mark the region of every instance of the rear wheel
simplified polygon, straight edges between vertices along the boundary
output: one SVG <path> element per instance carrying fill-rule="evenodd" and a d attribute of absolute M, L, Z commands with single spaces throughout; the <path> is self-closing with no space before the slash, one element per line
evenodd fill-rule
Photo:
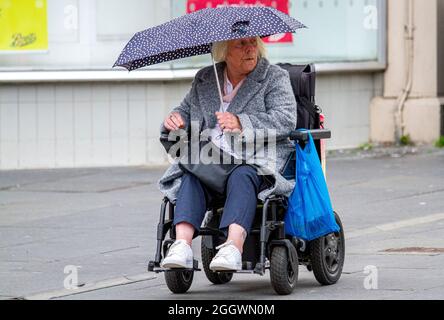
<path fill-rule="evenodd" d="M 205 274 L 208 280 L 214 284 L 224 284 L 230 282 L 233 276 L 233 273 L 225 272 L 221 273 L 219 272 L 214 272 L 210 270 L 209 266 L 216 253 L 216 250 L 212 248 L 208 248 L 205 244 L 205 242 L 203 238 L 208 236 L 203 236 L 201 243 L 201 249 L 202 263 Z"/>
<path fill-rule="evenodd" d="M 184 293 L 188 291 L 188 290 L 191 286 L 193 279 L 194 275 L 194 271 L 174 271 L 170 270 L 172 271 L 166 271 L 165 274 L 165 280 L 167 285 L 171 292 L 178 294 Z"/>
<path fill-rule="evenodd" d="M 335 214 L 335 219 L 340 228 L 339 232 L 333 233 L 312 241 L 310 244 L 310 250 L 311 266 L 316 279 L 321 285 L 331 285 L 336 283 L 341 277 L 345 256 L 345 241 L 342 223 L 336 212 Z"/>
<path fill-rule="evenodd" d="M 282 246 L 277 246 L 273 248 L 271 257 L 270 266 L 270 273 L 271 283 L 273 288 L 277 294 L 282 295 L 287 295 L 292 293 L 296 285 L 298 278 L 298 260 L 296 250 L 294 250 L 295 261 L 292 264 L 289 258 L 287 248 Z"/>

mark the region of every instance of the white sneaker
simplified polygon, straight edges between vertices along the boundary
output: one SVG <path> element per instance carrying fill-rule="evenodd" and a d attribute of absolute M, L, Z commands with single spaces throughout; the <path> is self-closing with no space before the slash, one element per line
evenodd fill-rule
<path fill-rule="evenodd" d="M 166 256 L 163 260 L 160 265 L 162 268 L 166 268 L 170 269 L 175 268 L 182 268 L 193 269 L 193 253 L 191 248 L 185 240 L 176 240 L 170 247 Z"/>
<path fill-rule="evenodd" d="M 237 271 L 242 270 L 242 257 L 240 252 L 232 243 L 234 242 L 231 240 L 215 248 L 220 250 L 218 252 L 211 262 L 209 268 L 213 271 Z"/>

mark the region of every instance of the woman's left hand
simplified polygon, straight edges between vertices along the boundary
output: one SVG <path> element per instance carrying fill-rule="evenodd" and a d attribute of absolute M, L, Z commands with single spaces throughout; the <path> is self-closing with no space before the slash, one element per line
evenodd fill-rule
<path fill-rule="evenodd" d="M 218 121 L 218 123 L 223 131 L 226 132 L 239 133 L 242 131 L 242 127 L 238 117 L 235 115 L 231 113 L 227 112 L 216 112 L 216 116 Z"/>

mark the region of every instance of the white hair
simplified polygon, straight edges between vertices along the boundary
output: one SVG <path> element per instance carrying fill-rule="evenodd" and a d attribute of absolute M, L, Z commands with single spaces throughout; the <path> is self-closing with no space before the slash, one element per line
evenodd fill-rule
<path fill-rule="evenodd" d="M 215 61 L 218 62 L 222 62 L 226 60 L 227 53 L 228 47 L 228 41 L 220 41 L 222 42 L 217 42 L 213 43 L 212 48 L 212 53 Z M 258 54 L 258 58 L 266 57 L 266 50 L 265 45 L 263 41 L 260 37 L 256 37 L 257 42 Z"/>

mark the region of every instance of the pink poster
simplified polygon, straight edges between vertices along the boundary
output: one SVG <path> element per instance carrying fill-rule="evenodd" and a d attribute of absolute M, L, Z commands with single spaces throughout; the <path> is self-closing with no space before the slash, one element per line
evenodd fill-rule
<path fill-rule="evenodd" d="M 284 13 L 289 14 L 289 0 L 187 0 L 187 13 L 191 13 L 205 8 L 214 8 L 224 6 L 243 6 L 247 7 L 252 6 L 267 6 L 276 8 Z M 291 32 L 286 34 L 277 34 L 263 39 L 267 43 L 291 43 L 293 39 Z"/>

